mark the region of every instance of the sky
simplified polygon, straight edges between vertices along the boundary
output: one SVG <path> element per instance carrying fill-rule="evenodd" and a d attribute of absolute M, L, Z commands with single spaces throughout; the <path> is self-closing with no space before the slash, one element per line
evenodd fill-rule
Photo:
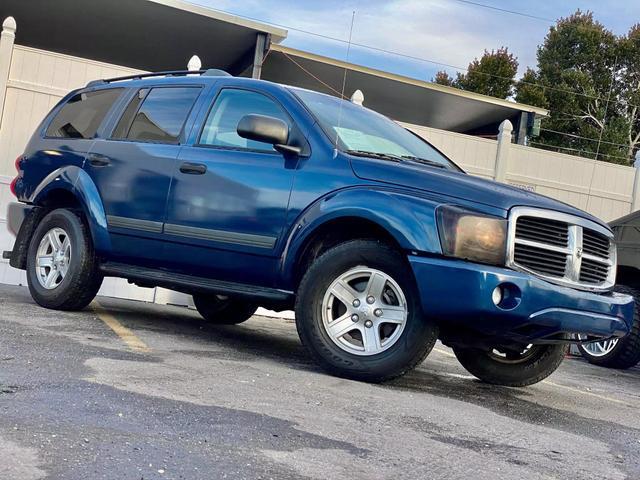
<path fill-rule="evenodd" d="M 640 0 L 586 0 L 582 1 L 562 0 L 513 0 L 509 1 L 487 0 L 472 0 L 472 2 L 515 11 L 541 18 L 533 18 L 499 11 L 474 5 L 464 0 L 303 0 L 296 1 L 277 0 L 189 0 L 201 5 L 233 14 L 288 27 L 289 33 L 284 45 L 378 69 L 424 80 L 431 80 L 438 70 L 447 70 L 451 75 L 457 71 L 455 67 L 466 68 L 470 61 L 482 55 L 483 51 L 506 47 L 518 57 L 520 75 L 529 66 L 536 67 L 536 47 L 542 43 L 554 19 L 569 15 L 578 9 L 594 11 L 595 18 L 616 34 L 625 34 L 633 24 L 640 21 Z M 354 46 L 347 52 L 347 43 L 334 41 L 292 30 L 294 28 L 345 40 L 349 38 L 352 16 L 353 20 L 352 42 L 431 61 L 418 60 L 378 52 Z"/>

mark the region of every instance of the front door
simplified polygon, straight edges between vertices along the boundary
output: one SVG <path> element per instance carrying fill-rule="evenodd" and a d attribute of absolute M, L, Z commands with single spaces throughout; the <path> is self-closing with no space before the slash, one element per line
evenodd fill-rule
<path fill-rule="evenodd" d="M 168 259 L 176 261 L 178 267 L 190 274 L 249 284 L 268 285 L 272 282 L 277 263 L 275 252 L 284 227 L 289 199 L 295 173 L 296 159 L 287 158 L 274 150 L 270 144 L 245 139 L 238 135 L 236 129 L 241 118 L 248 114 L 259 114 L 283 119 L 292 129 L 292 120 L 277 101 L 257 91 L 224 87 L 217 95 L 195 146 L 185 146 L 179 156 L 169 196 L 165 235 L 168 241 L 166 249 Z"/>
<path fill-rule="evenodd" d="M 97 186 L 105 209 L 112 244 L 113 254 L 128 263 L 144 264 L 153 261 L 152 266 L 158 266 L 157 261 L 162 259 L 162 234 L 168 193 L 174 166 L 180 150 L 180 141 L 184 124 L 201 90 L 196 87 L 160 87 L 137 90 L 131 99 L 109 139 L 98 139 L 85 160 L 85 168 Z"/>

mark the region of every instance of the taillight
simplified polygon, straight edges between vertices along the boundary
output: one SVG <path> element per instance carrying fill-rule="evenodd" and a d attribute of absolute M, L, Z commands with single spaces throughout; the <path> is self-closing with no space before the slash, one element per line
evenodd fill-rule
<path fill-rule="evenodd" d="M 15 162 L 15 166 L 17 173 L 16 177 L 13 180 L 10 185 L 10 190 L 13 195 L 17 197 L 16 189 L 16 185 L 18 181 L 22 178 L 24 173 L 22 168 L 22 164 L 24 160 L 24 156 L 18 156 Z"/>

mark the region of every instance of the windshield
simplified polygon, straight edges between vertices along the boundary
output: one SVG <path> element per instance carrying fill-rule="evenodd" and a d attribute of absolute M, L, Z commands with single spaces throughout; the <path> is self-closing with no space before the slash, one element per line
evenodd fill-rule
<path fill-rule="evenodd" d="M 425 141 L 386 117 L 364 107 L 327 95 L 300 89 L 292 89 L 295 94 L 307 107 L 317 119 L 323 129 L 341 150 L 354 154 L 393 158 L 410 161 L 421 161 L 437 166 L 460 170 L 456 165 Z"/>

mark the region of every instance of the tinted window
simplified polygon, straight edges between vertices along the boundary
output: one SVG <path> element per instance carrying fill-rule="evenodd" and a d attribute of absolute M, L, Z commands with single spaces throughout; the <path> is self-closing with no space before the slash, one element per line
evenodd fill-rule
<path fill-rule="evenodd" d="M 155 88 L 149 92 L 136 113 L 126 136 L 129 140 L 148 141 L 170 143 L 177 143 L 184 124 L 200 92 L 200 88 L 185 87 Z M 136 103 L 136 97 L 131 101 Z"/>
<path fill-rule="evenodd" d="M 123 89 L 107 89 L 77 94 L 68 101 L 53 119 L 46 131 L 46 136 L 50 137 L 67 138 L 82 138 L 86 139 L 94 137 L 99 127 L 113 103 L 117 99 L 121 93 Z"/>
<path fill-rule="evenodd" d="M 268 97 L 256 92 L 232 89 L 224 89 L 218 96 L 206 121 L 200 140 L 200 144 L 231 148 L 237 148 L 273 151 L 273 145 L 243 138 L 237 134 L 237 125 L 242 117 L 249 114 L 258 114 L 278 118 L 290 125 L 291 123 L 288 117 L 281 107 Z"/>
<path fill-rule="evenodd" d="M 129 103 L 112 134 L 112 138 L 117 139 L 126 139 L 128 132 L 134 117 L 137 112 L 140 105 L 145 98 L 149 91 L 149 89 L 140 89 L 136 94 L 132 100 Z"/>

